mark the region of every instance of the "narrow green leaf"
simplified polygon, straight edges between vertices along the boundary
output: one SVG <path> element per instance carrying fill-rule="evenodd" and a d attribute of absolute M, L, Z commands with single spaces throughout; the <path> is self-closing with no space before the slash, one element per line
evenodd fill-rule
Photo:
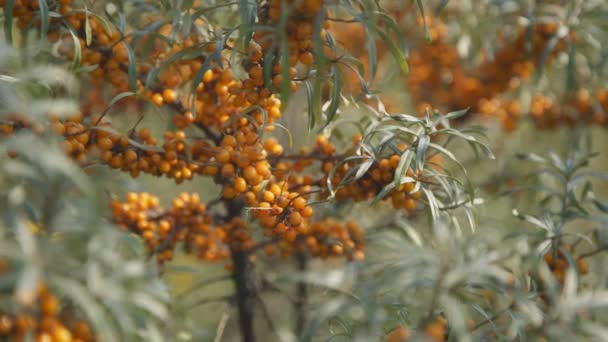
<path fill-rule="evenodd" d="M 128 57 L 128 80 L 130 88 L 132 92 L 137 92 L 137 76 L 136 61 L 135 54 L 131 46 L 125 41 L 123 41 L 123 43 L 127 49 Z"/>
<path fill-rule="evenodd" d="M 395 170 L 393 181 L 392 183 L 394 187 L 400 186 L 402 177 L 406 175 L 406 173 L 410 166 L 413 158 L 414 154 L 411 149 L 406 149 L 401 156 L 398 164 Z"/>
<path fill-rule="evenodd" d="M 537 154 L 533 153 L 518 153 L 514 156 L 517 158 L 521 160 L 524 160 L 531 161 L 539 163 L 544 163 L 546 162 L 545 158 L 542 157 Z"/>
<path fill-rule="evenodd" d="M 334 68 L 332 89 L 330 103 L 327 109 L 325 114 L 326 120 L 325 126 L 332 122 L 336 114 L 339 107 L 341 95 L 341 81 L 338 72 Z"/>
<path fill-rule="evenodd" d="M 373 27 L 374 24 L 368 24 L 366 21 L 365 26 L 365 30 L 367 38 L 367 44 L 368 42 L 367 50 L 369 61 L 368 66 L 369 64 L 369 69 L 370 73 L 369 77 L 370 81 L 367 83 L 372 83 L 376 75 L 377 71 L 377 66 L 378 62 L 377 57 L 377 52 L 375 36 L 374 34 L 375 30 Z"/>
<path fill-rule="evenodd" d="M 314 128 L 315 124 L 315 117 L 316 119 L 315 108 L 313 102 L 313 89 L 311 83 L 310 85 L 310 80 L 306 80 L 304 83 L 306 88 L 307 101 L 308 123 L 308 130 L 310 131 Z"/>
<path fill-rule="evenodd" d="M 561 38 L 558 34 L 556 34 L 550 38 L 545 47 L 538 61 L 537 65 L 538 71 L 536 76 L 537 82 L 544 73 L 544 69 L 548 59 L 551 55 L 551 54 L 555 49 L 557 45 Z"/>
<path fill-rule="evenodd" d="M 41 33 L 41 39 L 45 41 L 48 31 L 50 19 L 49 21 L 49 10 L 48 5 L 46 0 L 38 0 L 39 6 L 41 25 L 40 29 Z"/>
<path fill-rule="evenodd" d="M 426 152 L 429 146 L 430 141 L 430 137 L 423 133 L 422 134 L 418 139 L 418 143 L 416 151 L 416 166 L 418 170 L 422 171 L 424 168 L 425 160 L 426 156 Z"/>
<path fill-rule="evenodd" d="M 136 94 L 133 92 L 121 92 L 113 97 L 110 102 L 109 101 L 108 107 L 111 107 L 119 101 L 127 97 L 133 96 Z"/>
<path fill-rule="evenodd" d="M 12 44 L 12 38 L 13 18 L 13 14 L 12 14 L 14 6 L 15 0 L 5 0 L 4 8 L 3 12 L 4 22 L 4 29 L 5 37 L 6 41 L 10 44 Z"/>
<path fill-rule="evenodd" d="M 273 125 L 284 130 L 287 133 L 288 137 L 288 147 L 291 148 L 293 147 L 293 136 L 288 128 L 281 124 L 277 122 L 274 122 Z"/>
<path fill-rule="evenodd" d="M 382 39 L 386 44 L 398 65 L 403 75 L 407 75 L 409 72 L 409 68 L 404 52 L 399 48 L 395 44 L 385 32 L 378 30 L 378 33 Z"/>
<path fill-rule="evenodd" d="M 275 89 L 272 82 L 273 76 L 273 71 L 275 56 L 274 50 L 276 49 L 276 42 L 273 40 L 269 51 L 264 55 L 263 64 L 263 71 L 265 87 L 268 89 Z"/>
<path fill-rule="evenodd" d="M 149 89 L 152 85 L 153 86 L 156 79 L 161 70 L 161 68 L 159 67 L 152 67 L 146 76 L 145 84 L 144 85 L 145 89 Z"/>
<path fill-rule="evenodd" d="M 477 151 L 475 147 L 479 147 L 487 158 L 496 159 L 489 147 L 483 143 L 479 141 L 473 136 L 465 134 L 458 130 L 450 128 L 446 128 L 429 133 L 432 134 L 445 134 L 460 138 L 468 142 L 475 151 Z"/>
<path fill-rule="evenodd" d="M 326 181 L 326 183 L 327 187 L 330 192 L 330 198 L 333 198 L 335 195 L 335 189 L 334 189 L 332 184 L 332 180 L 337 169 L 339 168 L 346 163 L 350 162 L 349 161 L 365 159 L 369 157 L 363 156 L 351 156 L 344 159 L 339 162 L 332 168 L 328 174 Z M 344 178 L 340 183 L 339 185 L 341 185 L 346 184 Z"/>
<path fill-rule="evenodd" d="M 428 41 L 426 42 L 430 42 L 430 38 L 431 39 L 429 30 L 426 19 L 425 11 L 421 0 L 416 0 L 416 3 L 419 10 L 423 19 L 423 23 L 425 34 L 425 39 Z"/>
<path fill-rule="evenodd" d="M 355 180 L 357 180 L 364 176 L 373 164 L 375 160 L 374 158 L 370 157 L 366 160 L 359 166 L 355 175 Z"/>
<path fill-rule="evenodd" d="M 92 31 L 89 18 L 88 10 L 85 5 L 85 40 L 86 46 L 90 46 L 92 42 Z"/>
<path fill-rule="evenodd" d="M 253 35 L 253 27 L 255 24 L 257 8 L 256 3 L 253 3 L 248 0 L 239 0 L 240 23 L 239 30 L 239 38 L 241 41 L 241 47 L 245 52 L 248 47 Z"/>
<path fill-rule="evenodd" d="M 445 120 L 452 120 L 460 118 L 467 114 L 469 110 L 468 106 L 467 108 L 461 110 L 450 112 L 444 115 L 443 118 Z"/>
<path fill-rule="evenodd" d="M 74 12 L 84 12 L 86 16 L 87 15 L 91 15 L 95 17 L 100 22 L 104 29 L 107 34 L 111 34 L 111 27 L 107 20 L 102 16 L 93 12 L 87 11 L 89 10 L 85 8 L 84 10 L 74 10 Z"/>
<path fill-rule="evenodd" d="M 394 182 L 390 182 L 385 186 L 383 188 L 376 196 L 372 202 L 372 205 L 377 203 L 382 200 L 392 191 L 396 188 L 395 184 Z"/>
<path fill-rule="evenodd" d="M 281 109 L 285 110 L 290 97 L 291 97 L 291 79 L 289 73 L 290 66 L 289 61 L 289 53 L 288 48 L 287 39 L 281 39 L 281 45 L 279 58 L 281 63 L 281 80 L 280 89 Z"/>
<path fill-rule="evenodd" d="M 423 187 L 421 189 L 425 195 L 427 199 L 429 208 L 431 215 L 432 221 L 434 222 L 438 220 L 439 218 L 439 210 L 438 212 L 439 205 L 437 204 L 437 200 L 434 195 L 432 191 Z"/>
<path fill-rule="evenodd" d="M 576 88 L 576 67 L 575 63 L 576 55 L 576 47 L 574 43 L 568 40 L 568 62 L 567 67 L 566 78 L 565 93 L 569 93 Z"/>
<path fill-rule="evenodd" d="M 72 37 L 74 44 L 74 57 L 72 65 L 72 68 L 75 69 L 79 68 L 82 62 L 82 47 L 81 47 L 79 39 L 75 32 L 71 29 L 69 31 Z"/>

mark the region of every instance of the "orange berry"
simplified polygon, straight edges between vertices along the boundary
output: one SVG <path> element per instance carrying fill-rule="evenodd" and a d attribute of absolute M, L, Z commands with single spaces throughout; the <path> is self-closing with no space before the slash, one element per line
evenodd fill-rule
<path fill-rule="evenodd" d="M 152 102 L 159 107 L 163 105 L 163 100 L 164 102 L 163 96 L 159 93 L 154 93 L 151 98 Z"/>
<path fill-rule="evenodd" d="M 293 200 L 292 205 L 296 210 L 301 210 L 306 206 L 307 202 L 303 197 L 298 197 Z"/>
<path fill-rule="evenodd" d="M 216 156 L 217 161 L 223 164 L 229 162 L 230 160 L 230 153 L 228 150 L 224 149 L 220 149 L 220 150 Z"/>
<path fill-rule="evenodd" d="M 301 213 L 302 217 L 307 218 L 312 216 L 314 211 L 313 212 L 313 208 L 310 206 L 306 206 L 300 211 L 300 215 Z"/>
<path fill-rule="evenodd" d="M 49 316 L 53 316 L 58 313 L 60 305 L 59 300 L 55 297 L 51 295 L 42 299 L 41 307 L 41 311 L 44 315 Z"/>
<path fill-rule="evenodd" d="M 314 61 L 314 57 L 312 53 L 308 51 L 304 52 L 299 55 L 299 61 L 304 65 L 311 65 Z"/>
<path fill-rule="evenodd" d="M 257 178 L 258 175 L 256 169 L 252 166 L 247 166 L 243 171 L 243 175 L 246 180 L 251 181 Z"/>
<path fill-rule="evenodd" d="M 97 145 L 98 145 L 100 149 L 104 151 L 109 150 L 112 148 L 113 144 L 112 140 L 108 137 L 103 137 L 105 138 L 102 138 L 97 141 Z"/>
<path fill-rule="evenodd" d="M 263 200 L 270 203 L 274 202 L 275 198 L 275 194 L 270 191 L 264 191 L 263 196 Z"/>
<path fill-rule="evenodd" d="M 291 212 L 289 216 L 289 222 L 291 226 L 299 226 L 302 222 L 302 217 L 299 212 L 293 211 L 295 212 Z"/>
<path fill-rule="evenodd" d="M 202 77 L 203 82 L 207 83 L 211 82 L 214 78 L 215 75 L 211 69 L 207 69 L 203 75 L 203 79 Z"/>
<path fill-rule="evenodd" d="M 240 177 L 237 177 L 234 182 L 234 186 L 235 190 L 241 193 L 245 192 L 247 189 L 247 183 L 244 178 Z"/>
<path fill-rule="evenodd" d="M 177 96 L 176 92 L 172 89 L 164 89 L 162 95 L 163 101 L 166 103 L 173 103 L 177 101 Z"/>

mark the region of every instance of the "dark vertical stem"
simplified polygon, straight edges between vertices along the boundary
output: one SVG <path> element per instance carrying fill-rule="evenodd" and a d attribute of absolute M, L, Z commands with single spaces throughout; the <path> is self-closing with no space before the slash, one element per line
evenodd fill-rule
<path fill-rule="evenodd" d="M 254 342 L 255 340 L 253 321 L 253 302 L 255 298 L 255 294 L 251 287 L 251 278 L 250 280 L 248 257 L 247 253 L 239 251 L 232 251 L 232 260 L 234 268 L 233 273 L 233 279 L 236 291 L 236 298 L 238 309 L 240 329 L 243 342 Z"/>
<path fill-rule="evenodd" d="M 306 307 L 308 299 L 308 289 L 307 285 L 305 281 L 299 280 L 296 285 L 296 297 L 295 301 L 294 306 L 296 317 L 296 336 L 301 336 L 307 320 L 306 313 Z M 308 259 L 306 254 L 302 252 L 296 254 L 296 261 L 298 270 L 301 275 L 307 270 L 308 264 Z"/>

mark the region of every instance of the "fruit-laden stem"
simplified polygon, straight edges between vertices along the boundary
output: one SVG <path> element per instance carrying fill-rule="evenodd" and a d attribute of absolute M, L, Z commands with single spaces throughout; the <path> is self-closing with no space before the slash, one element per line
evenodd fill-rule
<path fill-rule="evenodd" d="M 247 253 L 238 251 L 232 251 L 233 273 L 233 277 L 236 293 L 235 297 L 237 302 L 239 318 L 240 330 L 243 342 L 255 342 L 254 328 L 253 323 L 253 303 L 255 298 L 255 294 L 251 287 L 250 271 Z"/>

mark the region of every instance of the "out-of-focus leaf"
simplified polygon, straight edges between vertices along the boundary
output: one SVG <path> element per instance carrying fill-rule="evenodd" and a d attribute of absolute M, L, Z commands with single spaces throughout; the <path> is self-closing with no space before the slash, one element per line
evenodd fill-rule
<path fill-rule="evenodd" d="M 427 24 L 425 12 L 424 7 L 421 0 L 416 0 L 416 3 L 421 15 L 423 19 L 423 24 L 425 33 L 425 37 L 428 43 L 431 39 L 429 29 Z"/>
<path fill-rule="evenodd" d="M 72 66 L 73 69 L 76 69 L 80 67 L 82 62 L 82 49 L 79 38 L 78 37 L 76 33 L 71 29 L 69 31 L 72 37 L 73 42 L 74 46 L 74 56 Z"/>
<path fill-rule="evenodd" d="M 15 0 L 5 0 L 4 3 L 3 18 L 4 16 L 4 32 L 6 41 L 10 44 L 12 44 L 12 38 L 13 18 L 13 14 L 12 14 L 15 2 Z"/>
<path fill-rule="evenodd" d="M 435 197 L 435 196 L 432 191 L 423 187 L 421 189 L 425 195 L 427 199 L 432 221 L 435 222 L 439 219 L 439 212 L 438 210 L 439 206 Z"/>
<path fill-rule="evenodd" d="M 407 75 L 409 72 L 409 67 L 405 55 L 401 49 L 394 44 L 394 43 L 386 33 L 378 29 L 378 34 L 385 43 L 386 44 L 398 65 L 403 75 Z"/>
<path fill-rule="evenodd" d="M 41 23 L 40 22 L 40 27 L 41 39 L 46 39 L 46 36 L 48 32 L 49 24 L 49 8 L 46 0 L 38 0 L 40 17 Z"/>
<path fill-rule="evenodd" d="M 425 161 L 426 157 L 426 152 L 429 146 L 430 142 L 430 138 L 429 136 L 425 134 L 421 134 L 418 139 L 418 144 L 416 150 L 416 166 L 418 170 L 422 171 L 424 168 Z"/>
<path fill-rule="evenodd" d="M 309 80 L 307 80 L 304 82 L 306 89 L 307 102 L 308 120 L 308 129 L 310 132 L 315 125 L 315 121 L 317 114 L 315 113 L 316 111 L 313 102 L 313 98 L 314 94 L 312 86 Z"/>
<path fill-rule="evenodd" d="M 239 38 L 242 42 L 242 47 L 245 51 L 248 47 L 251 39 L 253 35 L 253 26 L 255 25 L 256 15 L 256 3 L 248 0 L 239 0 L 239 10 L 241 19 L 241 23 L 239 29 Z"/>
<path fill-rule="evenodd" d="M 83 285 L 72 279 L 56 276 L 52 276 L 50 279 L 50 283 L 56 287 L 63 294 L 74 302 L 85 313 L 92 324 L 95 330 L 103 341 L 119 341 L 120 339 L 116 333 L 118 330 L 107 317 L 103 308 Z"/>
<path fill-rule="evenodd" d="M 326 121 L 325 125 L 327 126 L 330 122 L 332 122 L 336 114 L 339 107 L 340 102 L 341 90 L 341 81 L 338 72 L 334 69 L 333 77 L 333 81 L 331 95 L 330 103 L 325 113 L 326 117 Z"/>

